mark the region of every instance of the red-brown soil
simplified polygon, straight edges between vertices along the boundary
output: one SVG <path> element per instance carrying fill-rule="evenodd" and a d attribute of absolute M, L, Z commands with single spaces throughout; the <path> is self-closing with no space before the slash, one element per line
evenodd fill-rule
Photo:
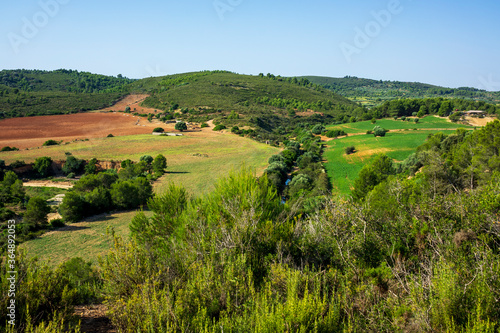
<path fill-rule="evenodd" d="M 50 139 L 67 142 L 79 139 L 101 138 L 111 134 L 118 136 L 142 134 L 151 133 L 155 127 L 162 126 L 159 122 L 148 122 L 146 118 L 134 116 L 130 114 L 118 113 L 83 113 L 68 115 L 42 116 L 6 119 L 0 121 L 0 147 L 10 146 L 21 149 L 41 146 L 46 141 Z"/>
<path fill-rule="evenodd" d="M 132 113 L 136 112 L 141 113 L 154 113 L 155 109 L 141 106 L 139 105 L 150 95 L 144 94 L 133 94 L 125 97 L 121 100 L 112 106 L 101 110 L 102 111 L 125 111 L 125 109 L 128 105 L 131 109 Z M 159 112 L 162 110 L 156 110 Z"/>

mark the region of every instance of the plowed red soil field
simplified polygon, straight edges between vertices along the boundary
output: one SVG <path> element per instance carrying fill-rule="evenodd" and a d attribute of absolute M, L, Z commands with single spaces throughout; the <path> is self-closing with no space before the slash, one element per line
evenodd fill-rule
<path fill-rule="evenodd" d="M 20 149 L 36 147 L 40 146 L 46 141 L 50 139 L 58 141 L 62 140 L 65 142 L 81 139 L 101 138 L 111 134 L 115 136 L 119 136 L 151 133 L 154 128 L 161 124 L 154 122 L 150 123 L 144 118 L 122 113 L 79 113 L 79 114 L 17 118 L 6 119 L 0 121 L 0 148 L 5 146 L 16 147 Z"/>

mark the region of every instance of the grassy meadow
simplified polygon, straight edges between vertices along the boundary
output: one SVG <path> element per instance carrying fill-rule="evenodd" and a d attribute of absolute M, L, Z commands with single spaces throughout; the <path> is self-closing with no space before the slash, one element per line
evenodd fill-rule
<path fill-rule="evenodd" d="M 385 137 L 375 137 L 371 134 L 353 135 L 344 138 L 332 140 L 326 143 L 327 147 L 324 154 L 325 166 L 332 183 L 334 193 L 342 195 L 349 195 L 355 180 L 363 166 L 369 162 L 375 155 L 383 153 L 398 162 L 404 161 L 419 146 L 424 143 L 429 134 L 440 132 L 451 134 L 456 128 L 472 128 L 468 126 L 448 122 L 444 119 L 436 117 L 425 117 L 418 123 L 389 119 L 378 120 L 374 125 L 369 121 L 330 126 L 327 129 L 341 129 L 350 134 L 360 134 L 373 129 L 374 126 L 379 126 L 392 131 L 387 133 Z M 354 154 L 346 155 L 345 148 L 353 145 L 357 149 Z"/>
<path fill-rule="evenodd" d="M 72 152 L 75 157 L 87 159 L 94 157 L 104 160 L 123 160 L 129 158 L 136 161 L 143 155 L 148 154 L 154 156 L 161 153 L 167 158 L 167 173 L 154 184 L 155 193 L 161 193 L 172 182 L 183 185 L 193 195 L 199 195 L 210 191 L 218 179 L 233 169 L 237 169 L 243 164 L 254 169 L 260 175 L 266 167 L 268 158 L 279 151 L 279 149 L 231 134 L 216 134 L 205 137 L 161 137 L 149 135 L 128 136 L 93 140 L 37 149 L 9 153 L 9 157 L 3 156 L 8 161 L 22 159 L 29 162 L 40 156 L 49 156 L 55 159 L 65 159 L 64 152 Z M 128 235 L 128 225 L 136 212 L 123 212 L 100 215 L 49 233 L 21 245 L 27 252 L 29 256 L 37 256 L 44 260 L 49 260 L 54 266 L 72 257 L 81 257 L 88 261 L 96 262 L 99 255 L 105 254 L 113 244 L 112 237 L 106 234 L 107 227 L 113 227 L 117 235 L 124 236 Z M 33 190 L 28 191 L 42 191 L 41 189 Z"/>
<path fill-rule="evenodd" d="M 9 152 L 2 152 L 0 156 L 8 164 L 20 159 L 27 163 L 32 162 L 38 157 L 47 156 L 55 160 L 66 160 L 65 152 L 70 152 L 77 158 L 88 160 L 95 157 L 99 160 L 109 161 L 116 160 L 121 161 L 127 159 L 138 161 L 140 157 L 147 154 L 153 156 L 163 154 L 167 159 L 167 174 L 154 186 L 158 191 L 162 190 L 168 182 L 173 181 L 184 186 L 193 194 L 204 192 L 211 189 L 216 180 L 227 173 L 232 169 L 239 168 L 242 164 L 255 169 L 257 173 L 261 173 L 267 165 L 267 161 L 270 156 L 277 153 L 279 149 L 245 138 L 231 134 L 208 133 L 205 137 L 198 132 L 196 136 L 181 136 L 177 137 L 142 135 L 122 136 L 118 137 L 93 139 L 86 141 L 71 142 L 67 144 Z"/>
<path fill-rule="evenodd" d="M 135 212 L 124 212 L 109 214 L 101 214 L 77 223 L 70 224 L 62 228 L 52 231 L 32 240 L 25 242 L 20 245 L 20 249 L 25 250 L 29 257 L 36 257 L 55 266 L 71 258 L 80 257 L 87 261 L 97 263 L 98 257 L 105 254 L 113 245 L 113 238 L 110 232 L 108 234 L 108 228 L 112 228 L 117 236 L 127 236 L 129 231 L 128 225 L 137 212 Z"/>
<path fill-rule="evenodd" d="M 379 119 L 373 124 L 369 121 L 327 126 L 327 130 L 334 129 L 340 129 L 349 134 L 360 133 L 366 133 L 366 131 L 372 130 L 374 126 L 379 126 L 388 130 L 403 130 L 407 129 L 411 130 L 415 128 L 419 130 L 426 129 L 447 129 L 470 128 L 470 126 L 449 122 L 447 118 L 443 118 L 435 116 L 429 116 L 422 118 L 420 118 L 418 123 L 414 123 L 413 117 L 411 121 L 404 121 L 400 119 L 396 120 L 392 119 Z"/>

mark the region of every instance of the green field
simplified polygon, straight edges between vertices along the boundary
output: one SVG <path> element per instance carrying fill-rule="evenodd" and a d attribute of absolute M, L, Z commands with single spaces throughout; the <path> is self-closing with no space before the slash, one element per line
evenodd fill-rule
<path fill-rule="evenodd" d="M 137 161 L 143 155 L 148 154 L 154 156 L 161 153 L 166 156 L 168 165 L 166 174 L 154 184 L 155 193 L 160 193 L 172 182 L 183 185 L 193 195 L 199 195 L 211 190 L 218 179 L 226 175 L 233 169 L 238 169 L 243 165 L 255 169 L 257 174 L 261 174 L 267 165 L 267 161 L 270 156 L 279 152 L 279 149 L 231 134 L 216 135 L 205 138 L 181 137 L 159 137 L 147 135 L 128 136 L 94 140 L 19 152 L 10 152 L 6 160 L 11 161 L 21 157 L 28 162 L 39 156 L 50 156 L 54 159 L 64 159 L 64 151 L 71 151 L 75 157 L 88 159 L 94 157 L 105 160 L 123 160 L 129 158 Z M 26 249 L 29 256 L 37 256 L 45 260 L 50 260 L 54 265 L 73 257 L 79 257 L 95 262 L 98 256 L 107 252 L 113 244 L 112 239 L 105 234 L 108 226 L 115 228 L 117 235 L 128 236 L 128 224 L 136 212 L 121 213 L 101 215 L 81 222 L 72 224 L 61 231 L 50 232 L 36 239 L 24 243 L 21 247 Z"/>
<path fill-rule="evenodd" d="M 349 134 L 360 133 L 365 133 L 369 130 L 372 130 L 375 126 L 379 126 L 388 130 L 421 129 L 447 129 L 470 128 L 470 126 L 449 122 L 447 118 L 443 118 L 432 116 L 426 116 L 428 117 L 421 118 L 417 124 L 413 121 L 404 121 L 400 119 L 396 120 L 392 119 L 378 119 L 374 125 L 369 121 L 327 126 L 327 130 L 334 129 L 340 129 Z"/>
<path fill-rule="evenodd" d="M 363 166 L 368 163 L 376 155 L 382 153 L 387 155 L 397 162 L 401 162 L 414 152 L 417 147 L 424 143 L 428 135 L 439 132 L 450 134 L 458 127 L 472 128 L 467 126 L 450 123 L 443 119 L 435 117 L 422 118 L 420 123 L 416 124 L 399 120 L 386 119 L 378 120 L 375 125 L 368 121 L 331 126 L 327 129 L 342 129 L 348 133 L 365 133 L 377 125 L 393 131 L 387 133 L 385 137 L 376 137 L 367 134 L 350 136 L 340 139 L 328 141 L 324 156 L 326 162 L 325 167 L 332 182 L 334 192 L 343 195 L 349 195 L 354 182 Z M 356 152 L 351 155 L 345 155 L 345 148 L 349 146 L 355 146 Z"/>
<path fill-rule="evenodd" d="M 80 257 L 87 261 L 96 263 L 100 255 L 103 255 L 113 247 L 113 238 L 111 234 L 107 232 L 108 227 L 112 227 L 118 236 L 127 236 L 129 232 L 128 224 L 137 212 L 130 212 L 98 215 L 78 223 L 74 223 L 60 229 L 52 231 L 37 238 L 21 244 L 19 248 L 25 250 L 28 256 L 33 257 L 37 257 L 43 261 L 47 261 L 54 266 L 67 260 L 76 257 Z"/>
<path fill-rule="evenodd" d="M 123 136 L 119 137 L 94 139 L 87 141 L 72 142 L 66 145 L 45 147 L 34 149 L 9 152 L 3 152 L 1 157 L 8 164 L 20 159 L 27 163 L 32 162 L 38 157 L 47 156 L 55 160 L 66 160 L 65 152 L 70 152 L 77 158 L 88 160 L 94 158 L 105 161 L 131 159 L 138 162 L 140 157 L 147 154 L 153 156 L 163 154 L 167 159 L 167 174 L 154 186 L 161 191 L 169 181 L 173 181 L 183 185 L 193 194 L 204 192 L 210 189 L 218 178 L 225 175 L 232 169 L 239 168 L 242 164 L 255 169 L 258 174 L 262 172 L 267 165 L 267 161 L 270 156 L 279 152 L 280 149 L 232 134 L 211 134 L 206 137 L 192 137 L 188 136 L 174 137 L 168 137 L 145 135 Z"/>

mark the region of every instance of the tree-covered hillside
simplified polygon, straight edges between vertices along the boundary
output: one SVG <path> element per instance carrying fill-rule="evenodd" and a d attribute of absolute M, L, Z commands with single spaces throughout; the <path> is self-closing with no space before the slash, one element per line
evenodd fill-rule
<path fill-rule="evenodd" d="M 353 102 L 332 92 L 311 83 L 307 80 L 288 79 L 270 74 L 257 76 L 243 75 L 222 71 L 204 71 L 206 72 L 189 73 L 142 80 L 135 82 L 131 85 L 131 91 L 146 93 L 152 95 L 144 101 L 144 105 L 165 111 L 166 116 L 184 117 L 188 122 L 203 122 L 213 119 L 215 124 L 223 124 L 228 128 L 235 126 L 249 126 L 258 130 L 261 140 L 271 140 L 282 141 L 282 136 L 285 132 L 289 133 L 298 123 L 319 123 L 332 122 L 336 119 L 340 119 L 346 114 L 350 114 L 359 106 Z"/>
<path fill-rule="evenodd" d="M 120 92 L 129 84 L 135 80 L 126 78 L 120 75 L 116 77 L 94 74 L 87 72 L 81 72 L 74 70 L 69 70 L 61 69 L 53 71 L 33 70 L 22 70 L 6 70 L 0 71 L 0 84 L 7 87 L 21 90 L 25 92 L 40 92 L 53 91 L 64 92 L 87 93 Z"/>
<path fill-rule="evenodd" d="M 320 112 L 330 112 L 340 109 L 352 107 L 353 103 L 345 98 L 314 85 L 308 81 L 290 80 L 269 74 L 257 76 L 243 75 L 220 71 L 190 73 L 157 78 L 157 85 L 149 88 L 152 95 L 145 103 L 151 106 L 166 109 L 175 104 L 187 108 L 208 107 L 226 111 L 247 112 L 252 111 L 256 112 L 267 111 L 280 112 L 287 109 L 296 109 L 301 112 L 310 109 Z M 139 80 L 135 85 L 141 85 Z"/>
<path fill-rule="evenodd" d="M 369 105 L 376 105 L 383 101 L 399 98 L 420 98 L 437 97 L 467 99 L 472 99 L 496 103 L 500 102 L 500 92 L 490 92 L 470 87 L 448 88 L 421 83 L 412 82 L 387 81 L 366 79 L 355 77 L 347 76 L 343 78 L 337 78 L 313 76 L 305 76 L 310 82 L 320 85 L 325 88 L 333 91 L 344 96 L 358 100 L 364 98 Z"/>
<path fill-rule="evenodd" d="M 110 106 L 128 93 L 128 86 L 133 80 L 120 76 L 114 77 L 62 69 L 54 71 L 28 70 L 6 70 L 0 71 L 0 118 L 53 114 L 59 114 L 97 109 Z"/>

